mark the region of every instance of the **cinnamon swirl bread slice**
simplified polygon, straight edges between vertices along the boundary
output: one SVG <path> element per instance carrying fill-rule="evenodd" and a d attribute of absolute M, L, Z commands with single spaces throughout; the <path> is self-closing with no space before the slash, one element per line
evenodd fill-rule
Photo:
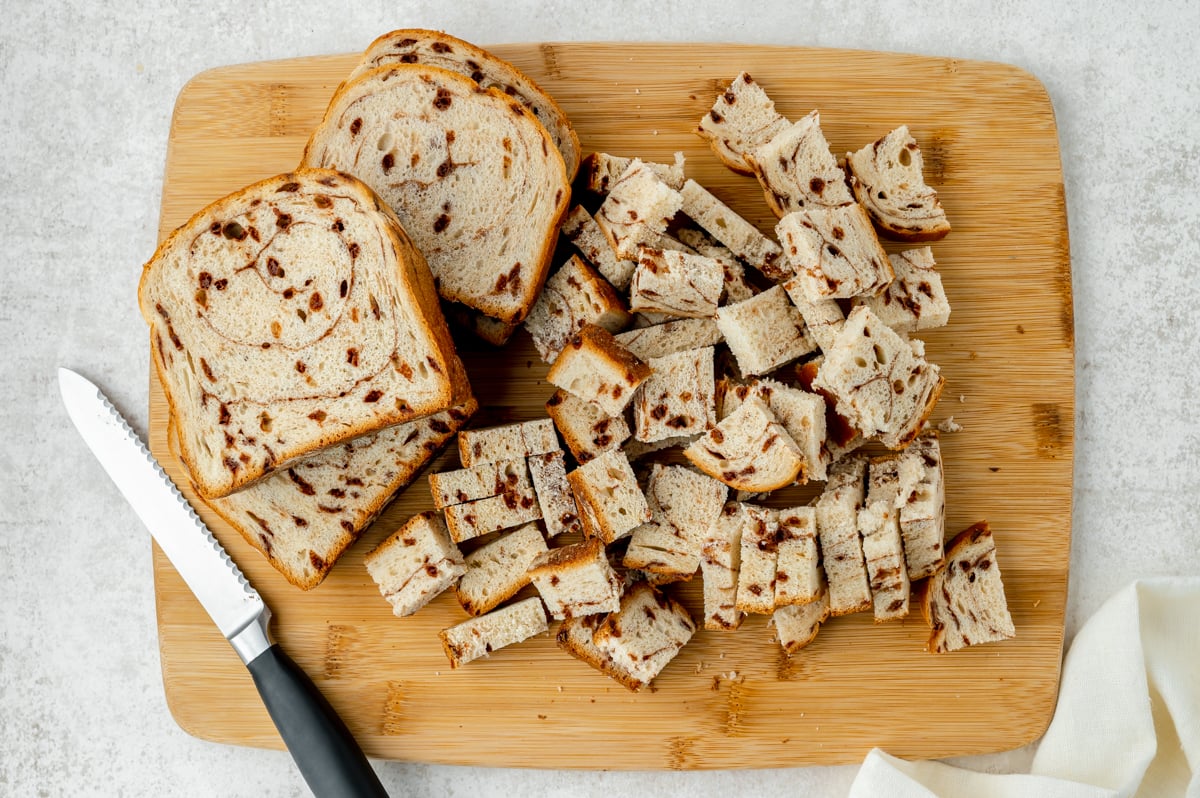
<path fill-rule="evenodd" d="M 395 64 L 368 71 L 340 86 L 305 150 L 304 164 L 340 169 L 355 175 L 375 189 L 396 214 L 425 257 L 442 297 L 471 307 L 503 323 L 519 322 L 529 313 L 546 277 L 559 225 L 566 212 L 570 192 L 563 161 L 542 125 L 521 103 L 495 89 L 482 89 L 471 79 L 443 69 L 419 64 Z"/>
<path fill-rule="evenodd" d="M 555 101 L 538 86 L 534 80 L 510 63 L 477 46 L 439 31 L 419 29 L 400 29 L 381 36 L 368 47 L 359 64 L 351 74 L 349 81 L 374 68 L 396 63 L 407 64 L 420 63 L 444 69 L 467 76 L 484 88 L 495 88 L 521 102 L 542 123 L 563 158 L 569 180 L 573 180 L 580 162 L 580 147 L 577 135 L 565 114 Z"/>
<path fill-rule="evenodd" d="M 471 398 L 466 374 L 456 354 L 423 259 L 392 214 L 366 186 L 349 176 L 326 170 L 301 170 L 259 182 L 211 204 L 170 235 L 144 268 L 139 288 L 140 309 L 151 329 L 152 359 L 179 430 L 180 453 L 202 497 L 222 497 L 325 447 L 450 408 Z"/>

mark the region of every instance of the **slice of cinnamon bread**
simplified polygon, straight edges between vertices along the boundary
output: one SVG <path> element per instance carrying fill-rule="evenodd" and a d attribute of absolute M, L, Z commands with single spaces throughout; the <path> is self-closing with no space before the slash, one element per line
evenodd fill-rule
<path fill-rule="evenodd" d="M 906 126 L 901 126 L 880 139 L 854 153 L 847 154 L 847 166 L 851 176 L 850 183 L 855 196 L 866 209 L 882 234 L 890 238 L 912 242 L 939 240 L 949 233 L 950 227 L 935 190 L 926 184 L 923 175 L 923 158 L 919 147 Z"/>
<path fill-rule="evenodd" d="M 987 521 L 980 521 L 956 536 L 947 547 L 946 564 L 926 581 L 923 603 L 924 615 L 932 630 L 929 642 L 930 651 L 941 653 L 958 650 L 967 646 L 1013 638 L 1016 632 L 1009 610 L 996 554 L 996 546 Z"/>

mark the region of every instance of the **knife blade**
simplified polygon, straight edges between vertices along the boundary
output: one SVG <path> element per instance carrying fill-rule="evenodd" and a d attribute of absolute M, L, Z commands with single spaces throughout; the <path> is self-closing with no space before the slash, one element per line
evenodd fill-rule
<path fill-rule="evenodd" d="M 88 446 L 188 586 L 247 667 L 275 725 L 313 794 L 319 798 L 344 796 L 388 796 L 366 758 L 340 717 L 304 672 L 269 637 L 270 610 L 130 426 L 96 385 L 69 369 L 59 368 L 59 387 L 70 418 Z"/>

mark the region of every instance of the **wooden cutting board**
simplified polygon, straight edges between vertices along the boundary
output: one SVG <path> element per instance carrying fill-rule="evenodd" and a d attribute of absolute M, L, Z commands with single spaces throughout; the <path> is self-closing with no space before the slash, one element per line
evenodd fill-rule
<path fill-rule="evenodd" d="M 1058 688 L 1070 545 L 1074 406 L 1072 297 L 1066 213 L 1053 109 L 1043 86 L 1025 71 L 999 64 L 881 53 L 733 45 L 527 44 L 494 47 L 554 95 L 577 127 L 583 148 L 660 160 L 684 150 L 689 174 L 768 232 L 774 222 L 754 181 L 725 170 L 691 131 L 719 90 L 742 69 L 749 70 L 793 120 L 815 107 L 835 153 L 845 153 L 906 122 L 923 148 L 927 179 L 937 187 L 954 232 L 933 246 L 954 311 L 949 327 L 922 335 L 948 382 L 933 423 L 953 417 L 963 429 L 943 436 L 949 534 L 983 517 L 992 523 L 1018 638 L 940 657 L 924 651 L 928 630 L 918 610 L 905 621 L 876 626 L 867 613 L 829 621 L 812 644 L 791 658 L 783 655 L 763 617 L 751 617 L 736 634 L 700 631 L 646 693 L 635 695 L 558 650 L 545 635 L 451 672 L 435 635 L 466 616 L 447 594 L 413 617 L 395 619 L 363 569 L 363 555 L 409 515 L 432 506 L 423 477 L 401 496 L 314 592 L 295 590 L 211 512 L 200 512 L 274 611 L 277 638 L 324 691 L 372 757 L 433 762 L 558 768 L 677 769 L 769 767 L 858 761 L 874 745 L 906 758 L 940 757 L 1014 748 L 1038 738 L 1050 720 Z M 160 232 L 163 236 L 204 205 L 250 182 L 294 167 L 335 86 L 356 61 L 351 55 L 243 65 L 204 72 L 186 85 L 175 106 L 164 183 Z M 247 673 L 161 553 L 155 550 L 154 567 L 164 685 L 170 709 L 184 730 L 203 738 L 236 744 L 282 747 Z M 487 423 L 544 416 L 545 370 L 522 331 L 501 354 L 471 345 L 463 353 Z M 151 385 L 152 449 L 178 480 L 165 443 L 166 411 L 161 389 Z M 697 617 L 702 604 L 698 577 L 678 592 Z M 454 458 L 443 454 L 434 468 L 454 467 Z"/>

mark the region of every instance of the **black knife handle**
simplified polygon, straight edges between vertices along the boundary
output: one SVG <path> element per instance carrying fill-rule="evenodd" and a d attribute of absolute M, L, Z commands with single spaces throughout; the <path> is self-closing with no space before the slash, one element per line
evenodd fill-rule
<path fill-rule="evenodd" d="M 278 645 L 274 644 L 246 664 L 271 718 L 315 798 L 369 797 L 389 797 L 367 759 L 342 720 L 311 680 Z"/>

